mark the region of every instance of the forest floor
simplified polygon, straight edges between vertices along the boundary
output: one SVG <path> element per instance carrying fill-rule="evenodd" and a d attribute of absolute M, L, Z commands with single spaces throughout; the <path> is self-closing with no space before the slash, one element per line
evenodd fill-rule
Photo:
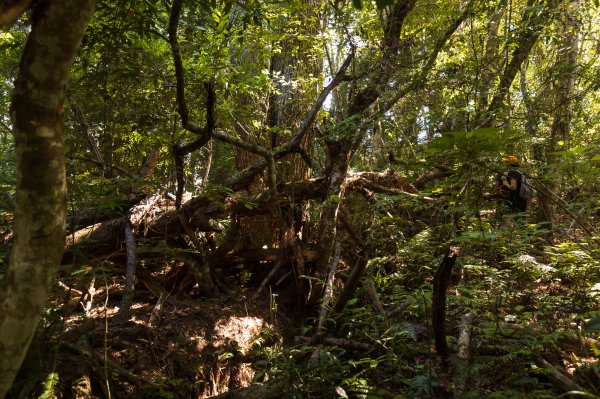
<path fill-rule="evenodd" d="M 248 300 L 243 293 L 231 294 L 221 299 L 191 298 L 182 299 L 162 298 L 158 299 L 142 288 L 136 292 L 128 320 L 124 321 L 119 312 L 123 285 L 115 283 L 89 289 L 95 295 L 78 297 L 71 292 L 72 300 L 55 309 L 55 314 L 46 315 L 43 326 L 39 329 L 40 339 L 35 339 L 17 383 L 13 388 L 19 397 L 39 386 L 39 380 L 44 379 L 44 391 L 40 397 L 77 398 L 121 398 L 126 397 L 205 398 L 249 385 L 255 374 L 252 364 L 251 350 L 263 344 L 273 344 L 267 339 L 278 336 L 281 322 L 265 300 Z M 35 365 L 43 365 L 41 369 L 54 371 L 45 377 Z M 67 317 L 61 316 L 73 310 L 78 311 Z M 79 309 L 69 310 L 70 305 Z"/>

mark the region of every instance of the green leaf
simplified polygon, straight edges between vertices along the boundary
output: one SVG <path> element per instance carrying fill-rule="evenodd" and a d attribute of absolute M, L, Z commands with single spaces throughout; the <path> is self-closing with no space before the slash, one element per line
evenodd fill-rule
<path fill-rule="evenodd" d="M 359 10 L 363 9 L 362 8 L 362 1 L 360 0 L 352 0 L 352 3 L 355 8 Z"/>
<path fill-rule="evenodd" d="M 600 330 L 600 315 L 598 315 L 589 320 L 586 324 L 584 328 L 586 329 L 584 330 Z"/>

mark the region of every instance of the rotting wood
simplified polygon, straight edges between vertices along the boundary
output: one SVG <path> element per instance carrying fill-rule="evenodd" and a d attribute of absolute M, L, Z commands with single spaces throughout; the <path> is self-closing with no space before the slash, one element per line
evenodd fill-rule
<path fill-rule="evenodd" d="M 223 230 L 215 221 L 231 216 L 236 217 L 261 215 L 268 214 L 273 206 L 273 199 L 268 190 L 252 197 L 241 197 L 237 195 L 230 196 L 224 199 L 224 204 L 218 204 L 211 201 L 206 196 L 195 197 L 181 205 L 180 211 L 187 216 L 187 221 L 192 231 L 217 232 Z M 120 218 L 111 220 L 81 229 L 67 236 L 67 242 L 62 262 L 64 264 L 83 261 L 90 258 L 101 257 L 120 249 L 122 241 L 122 232 L 127 218 Z M 174 237 L 186 233 L 176 209 L 158 211 L 156 216 L 150 218 L 141 217 L 134 220 L 137 230 L 147 238 L 153 238 Z M 289 205 L 292 201 L 288 199 L 293 197 L 295 203 L 303 202 L 312 199 L 323 199 L 324 192 L 323 179 L 310 179 L 305 181 L 287 184 L 283 184 L 278 187 L 281 199 L 276 206 L 283 207 Z M 360 181 L 367 179 L 374 179 L 379 181 L 377 187 L 381 186 L 381 179 L 387 179 L 392 186 L 407 183 L 399 177 L 390 178 L 383 174 L 370 173 L 362 176 Z M 361 238 L 352 232 L 352 226 L 344 224 L 344 212 L 338 217 L 354 242 L 359 243 Z M 220 260 L 212 258 L 209 254 L 209 261 L 211 265 Z M 355 183 L 350 185 L 350 189 L 358 189 L 359 185 Z M 247 206 L 248 202 L 253 203 L 252 207 Z M 81 255 L 74 259 L 74 254 Z M 311 261 L 309 254 L 307 261 Z"/>

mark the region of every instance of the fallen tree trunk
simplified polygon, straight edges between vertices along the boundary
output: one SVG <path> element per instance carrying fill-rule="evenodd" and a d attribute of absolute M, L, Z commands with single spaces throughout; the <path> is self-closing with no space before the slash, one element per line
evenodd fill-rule
<path fill-rule="evenodd" d="M 217 203 L 205 196 L 190 199 L 181 206 L 180 211 L 194 232 L 218 232 L 222 230 L 217 221 L 229 217 L 234 218 L 269 214 L 274 207 L 282 208 L 312 200 L 324 200 L 324 179 L 311 179 L 303 181 L 279 185 L 280 198 L 276 205 L 268 189 L 254 196 L 231 195 L 223 198 L 222 203 Z M 127 218 L 118 218 L 81 229 L 68 236 L 62 264 L 81 262 L 94 257 L 102 257 L 121 249 L 123 242 L 122 232 Z M 143 212 L 133 212 L 132 220 L 137 229 L 146 238 L 176 237 L 187 233 L 182 224 L 178 212 L 168 202 L 158 204 L 150 213 L 157 215 L 147 218 L 148 211 L 142 204 Z M 365 172 L 349 174 L 347 178 L 348 189 L 369 196 L 376 192 L 381 192 L 417 196 L 416 191 L 404 177 L 385 172 L 381 173 Z M 308 261 L 315 258 L 313 253 L 307 253 Z M 259 258 L 265 254 L 257 254 Z"/>

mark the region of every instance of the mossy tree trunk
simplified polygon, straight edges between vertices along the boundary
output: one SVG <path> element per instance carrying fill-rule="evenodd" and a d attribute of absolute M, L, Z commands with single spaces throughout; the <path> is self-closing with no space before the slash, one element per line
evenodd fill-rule
<path fill-rule="evenodd" d="M 15 240 L 7 272 L 0 285 L 0 398 L 6 395 L 20 367 L 33 336 L 62 256 L 65 240 L 66 188 L 64 149 L 63 103 L 70 70 L 83 36 L 84 31 L 95 7 L 96 0 L 81 0 L 47 1 L 42 0 L 34 7 L 32 29 L 23 53 L 13 95 L 11 113 L 18 168 L 15 216 Z"/>

